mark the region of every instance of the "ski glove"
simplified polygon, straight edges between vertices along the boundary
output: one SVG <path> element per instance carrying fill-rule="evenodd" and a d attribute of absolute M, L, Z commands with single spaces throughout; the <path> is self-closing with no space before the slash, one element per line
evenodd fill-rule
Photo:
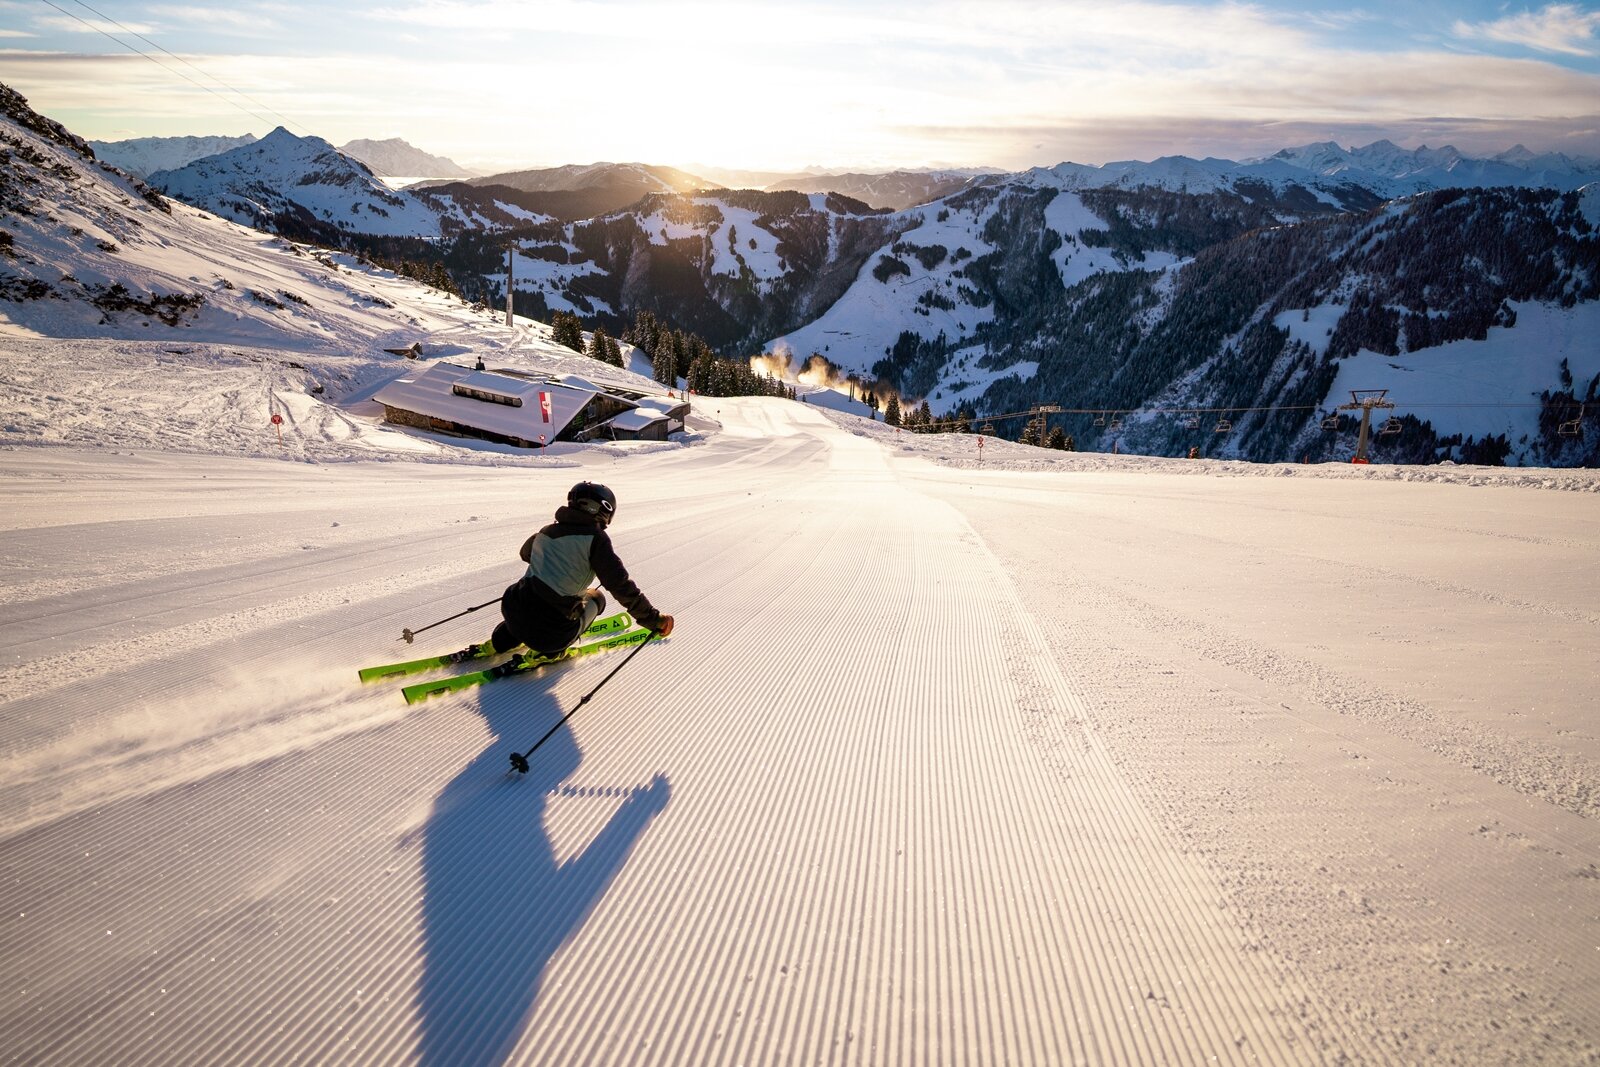
<path fill-rule="evenodd" d="M 649 627 L 653 632 L 662 637 L 667 637 L 671 634 L 674 624 L 674 616 L 662 614 L 653 626 Z"/>

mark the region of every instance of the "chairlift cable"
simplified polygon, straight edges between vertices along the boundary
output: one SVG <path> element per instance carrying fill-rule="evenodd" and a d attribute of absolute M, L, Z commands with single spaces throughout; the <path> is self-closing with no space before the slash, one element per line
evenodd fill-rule
<path fill-rule="evenodd" d="M 104 28 L 59 5 L 52 0 L 41 0 L 48 6 L 138 55 L 149 60 L 168 72 L 215 96 L 258 121 L 266 121 L 263 116 L 248 109 L 209 86 L 202 83 L 115 35 Z M 203 71 L 113 19 L 101 13 L 81 0 L 72 1 L 125 32 L 150 44 L 165 54 L 203 74 Z M 303 131 L 309 133 L 303 126 L 262 105 L 256 104 L 266 112 Z M 213 81 L 246 100 L 256 103 L 248 96 L 212 75 L 206 74 Z"/>

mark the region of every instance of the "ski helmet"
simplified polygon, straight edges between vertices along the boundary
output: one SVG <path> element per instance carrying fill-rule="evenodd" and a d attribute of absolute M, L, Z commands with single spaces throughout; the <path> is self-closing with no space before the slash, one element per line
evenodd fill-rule
<path fill-rule="evenodd" d="M 569 491 L 567 498 L 568 504 L 607 523 L 613 518 L 616 510 L 616 498 L 614 493 L 605 485 L 585 481 L 574 485 Z"/>

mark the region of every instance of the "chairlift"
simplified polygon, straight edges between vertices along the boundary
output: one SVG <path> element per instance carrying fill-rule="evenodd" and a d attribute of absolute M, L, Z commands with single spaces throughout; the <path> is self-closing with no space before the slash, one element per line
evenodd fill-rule
<path fill-rule="evenodd" d="M 986 434 L 994 434 L 995 428 L 991 422 L 985 421 L 980 427 L 980 432 Z"/>
<path fill-rule="evenodd" d="M 1197 430 L 1200 426 L 1200 420 L 1198 414 L 1191 414 L 1184 420 L 1184 428 L 1187 430 Z"/>
<path fill-rule="evenodd" d="M 1558 435 L 1568 437 L 1575 437 L 1580 435 L 1581 429 L 1580 423 L 1584 412 L 1584 407 L 1580 406 L 1578 414 L 1572 419 L 1561 422 L 1558 427 Z"/>
<path fill-rule="evenodd" d="M 1123 430 L 1124 425 L 1123 420 L 1119 417 L 1113 417 L 1110 422 L 1109 429 L 1114 432 Z"/>
<path fill-rule="evenodd" d="M 1339 418 L 1336 413 L 1330 414 L 1322 420 L 1321 425 L 1323 430 L 1328 431 L 1337 431 L 1339 427 Z"/>
<path fill-rule="evenodd" d="M 1096 427 L 1102 427 L 1106 426 L 1106 419 L 1104 413 L 1099 413 L 1094 419 L 1092 424 Z"/>
<path fill-rule="evenodd" d="M 1214 428 L 1214 432 L 1220 434 L 1230 433 L 1233 427 L 1231 421 L 1225 417 L 1218 420 Z"/>
<path fill-rule="evenodd" d="M 1379 434 L 1382 436 L 1394 436 L 1400 434 L 1402 430 L 1402 424 L 1400 420 L 1394 416 L 1390 416 L 1379 428 Z"/>

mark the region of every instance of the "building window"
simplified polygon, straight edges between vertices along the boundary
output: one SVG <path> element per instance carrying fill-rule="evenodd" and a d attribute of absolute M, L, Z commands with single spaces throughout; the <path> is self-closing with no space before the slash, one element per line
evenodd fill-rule
<path fill-rule="evenodd" d="M 454 394 L 482 401 L 514 407 L 523 407 L 523 397 L 492 392 L 455 383 L 451 388 Z"/>

